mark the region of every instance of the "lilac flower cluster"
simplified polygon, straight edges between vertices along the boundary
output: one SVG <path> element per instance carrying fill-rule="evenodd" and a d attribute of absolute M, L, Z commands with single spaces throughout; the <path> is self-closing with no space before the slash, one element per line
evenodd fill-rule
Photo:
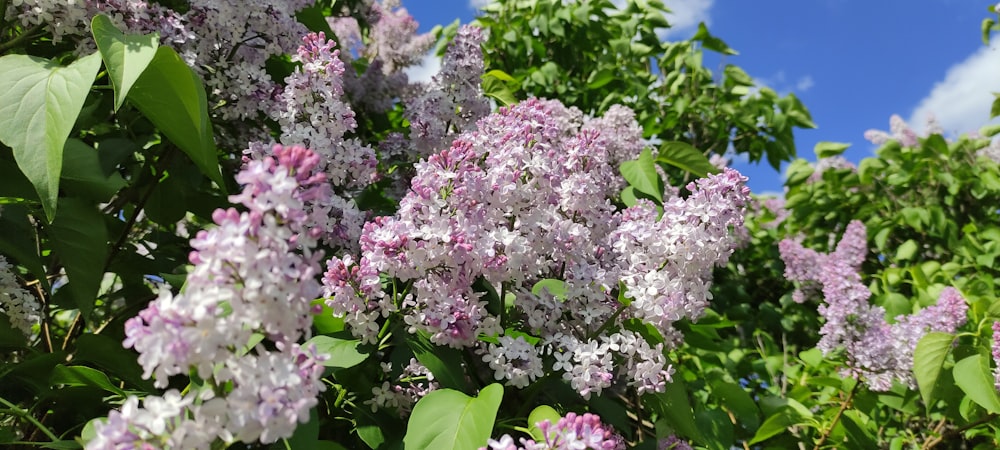
<path fill-rule="evenodd" d="M 26 26 L 42 26 L 51 33 L 55 42 L 68 38 L 77 39 L 79 53 L 93 51 L 93 40 L 89 39 L 91 18 L 99 14 L 107 15 L 115 25 L 131 33 L 159 33 L 162 44 L 172 46 L 203 79 L 217 107 L 213 110 L 224 120 L 256 118 L 258 113 L 270 110 L 280 89 L 266 72 L 264 63 L 272 56 L 294 52 L 299 38 L 309 31 L 295 20 L 295 12 L 313 4 L 311 0 L 266 0 L 251 2 L 228 0 L 190 0 L 187 11 L 182 14 L 158 4 L 139 0 L 16 0 L 9 3 L 5 16 L 7 20 L 16 20 Z"/>
<path fill-rule="evenodd" d="M 995 321 L 992 326 L 993 333 L 992 338 L 992 357 L 996 368 L 994 369 L 995 379 L 995 388 L 1000 391 L 1000 321 Z"/>
<path fill-rule="evenodd" d="M 330 246 L 355 249 L 365 217 L 351 197 L 351 193 L 375 181 L 377 161 L 374 150 L 357 139 L 349 139 L 344 136 L 357 128 L 355 113 L 344 97 L 344 81 L 345 67 L 334 42 L 321 33 L 308 33 L 291 59 L 302 64 L 285 81 L 285 87 L 276 100 L 277 106 L 268 113 L 281 127 L 280 142 L 286 145 L 303 145 L 313 150 L 321 158 L 317 170 L 326 174 L 327 181 L 335 191 L 321 200 L 307 205 L 310 215 L 316 219 L 311 227 L 323 231 L 322 240 Z M 249 147 L 247 159 L 259 158 L 267 154 L 269 145 L 254 141 Z"/>
<path fill-rule="evenodd" d="M 27 337 L 33 336 L 32 327 L 41 321 L 41 306 L 36 297 L 20 286 L 13 271 L 14 267 L 8 262 L 4 256 L 0 256 L 0 312 L 6 315 L 11 325 L 23 333 Z"/>
<path fill-rule="evenodd" d="M 624 439 L 614 432 L 612 428 L 602 423 L 599 416 L 589 413 L 578 415 L 571 412 L 554 424 L 547 420 L 535 424 L 545 437 L 543 441 L 536 441 L 526 438 L 520 438 L 520 446 L 516 445 L 512 436 L 505 434 L 498 440 L 490 439 L 487 446 L 480 449 L 505 450 L 623 450 L 625 446 Z"/>
<path fill-rule="evenodd" d="M 642 132 L 626 109 L 616 108 L 612 119 L 584 121 L 580 112 L 556 102 L 530 99 L 479 120 L 477 130 L 461 133 L 449 147 L 416 164 L 416 174 L 396 216 L 378 218 L 365 224 L 360 241 L 361 255 L 331 258 L 324 280 L 327 303 L 364 342 L 378 342 L 383 320 L 400 316 L 410 333 L 425 333 L 433 343 L 457 348 L 474 347 L 495 377 L 512 386 L 525 386 L 539 377 L 549 363 L 585 398 L 613 385 L 616 376 L 627 372 L 627 384 L 642 392 L 663 390 L 671 372 L 662 351 L 678 339 L 671 323 L 682 318 L 698 319 L 707 303 L 711 268 L 729 258 L 735 241 L 732 230 L 741 227 L 743 210 L 750 196 L 744 178 L 733 169 L 690 184 L 688 198 L 670 197 L 664 203 L 662 219 L 654 205 L 644 202 L 620 212 L 610 201 L 617 195 L 617 164 L 639 155 Z M 487 297 L 473 286 L 480 279 L 514 299 L 508 320 L 541 339 L 536 345 L 503 333 L 499 317 L 487 310 Z M 614 333 L 625 319 L 638 319 L 654 324 L 669 341 L 652 345 L 639 335 L 626 331 Z M 566 292 L 559 297 L 532 288 L 541 280 L 558 281 Z M 627 304 L 618 303 L 619 285 L 625 285 Z M 480 335 L 499 337 L 493 344 L 479 341 Z M 380 273 L 395 279 L 383 284 Z"/>
<path fill-rule="evenodd" d="M 428 156 L 446 147 L 457 134 L 471 130 L 476 121 L 490 113 L 490 104 L 481 92 L 481 77 L 484 71 L 484 62 L 480 45 L 485 38 L 481 29 L 470 25 L 461 26 L 444 56 L 440 72 L 434 76 L 429 86 L 420 89 L 418 94 L 406 100 L 407 107 L 405 117 L 410 123 L 410 139 L 418 154 Z"/>
<path fill-rule="evenodd" d="M 315 172 L 321 158 L 305 148 L 275 146 L 274 156 L 251 162 L 236 178 L 245 188 L 229 199 L 246 207 L 246 212 L 219 209 L 212 215 L 216 226 L 199 232 L 191 242 L 193 267 L 183 293 L 175 295 L 166 289 L 136 317 L 126 322 L 124 346 L 138 350 L 144 378 L 154 377 L 156 387 L 166 387 L 171 376 L 195 373 L 205 384 L 182 395 L 170 390 L 163 397 L 147 396 L 139 408 L 138 399 L 131 396 L 120 411 L 111 411 L 107 421 L 96 425 L 96 436 L 86 448 L 121 448 L 141 443 L 170 448 L 208 448 L 216 441 L 272 442 L 291 435 L 298 423 L 305 422 L 323 386 L 319 381 L 326 356 L 298 345 L 299 340 L 309 336 L 312 319 L 311 301 L 321 293 L 316 277 L 322 253 L 313 251 L 318 235 L 310 224 L 305 205 L 329 195 L 324 176 Z"/>
<path fill-rule="evenodd" d="M 918 136 L 914 130 L 899 116 L 894 114 L 890 118 L 890 132 L 872 129 L 868 130 L 864 133 L 864 138 L 877 145 L 880 145 L 893 140 L 899 141 L 902 146 L 909 147 L 918 145 Z M 932 132 L 941 132 L 932 118 L 928 125 Z"/>
<path fill-rule="evenodd" d="M 408 85 L 408 78 L 403 69 L 416 64 L 420 58 L 434 44 L 434 36 L 429 33 L 417 35 L 418 24 L 405 8 L 401 8 L 399 0 L 387 0 L 380 2 L 368 0 L 365 6 L 367 10 L 366 18 L 370 26 L 367 39 L 363 38 L 357 20 L 353 17 L 332 17 L 327 20 L 345 52 L 339 55 L 346 64 L 350 65 L 355 55 L 367 59 L 368 66 L 360 77 L 351 72 L 347 73 L 344 80 L 345 90 L 354 105 L 359 109 L 375 113 L 389 111 Z"/>
<path fill-rule="evenodd" d="M 681 439 L 674 435 L 671 435 L 661 439 L 657 443 L 657 450 L 693 450 L 693 447 L 686 441 Z"/>
<path fill-rule="evenodd" d="M 817 309 L 826 321 L 820 331 L 821 337 L 817 347 L 826 355 L 843 347 L 846 358 L 845 374 L 856 377 L 862 377 L 872 390 L 883 391 L 890 389 L 894 379 L 912 387 L 916 384 L 912 374 L 913 353 L 920 338 L 930 331 L 953 332 L 966 321 L 967 306 L 961 294 L 954 288 L 947 288 L 942 291 L 936 305 L 924 309 L 913 315 L 896 317 L 896 323 L 890 324 L 885 320 L 885 309 L 868 303 L 871 293 L 863 283 L 858 272 L 867 250 L 865 225 L 858 221 L 851 221 L 833 253 L 823 254 L 803 247 L 800 243 L 787 239 L 779 243 L 779 250 L 786 267 L 785 275 L 788 280 L 803 283 L 794 295 L 797 300 L 802 301 L 810 294 L 821 292 L 824 303 Z"/>
<path fill-rule="evenodd" d="M 819 159 L 814 167 L 814 171 L 807 180 L 807 183 L 813 183 L 821 180 L 824 172 L 831 170 L 846 169 L 856 172 L 857 166 L 842 156 L 836 155 Z"/>

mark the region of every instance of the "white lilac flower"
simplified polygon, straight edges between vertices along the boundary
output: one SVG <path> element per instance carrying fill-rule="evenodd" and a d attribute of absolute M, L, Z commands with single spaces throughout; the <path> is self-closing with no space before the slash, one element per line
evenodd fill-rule
<path fill-rule="evenodd" d="M 308 411 L 316 404 L 325 356 L 317 353 L 315 347 L 301 348 L 296 342 L 309 336 L 311 324 L 311 301 L 321 293 L 318 281 L 320 252 L 313 252 L 319 234 L 309 226 L 307 206 L 329 194 L 324 175 L 314 172 L 321 159 L 306 148 L 274 146 L 273 155 L 249 162 L 236 178 L 243 186 L 242 192 L 229 198 L 247 208 L 246 212 L 219 209 L 212 215 L 216 226 L 202 231 L 191 241 L 193 270 L 188 276 L 184 293 L 174 295 L 166 290 L 126 325 L 124 346 L 136 349 L 146 379 L 152 376 L 157 387 L 166 387 L 170 376 L 195 372 L 205 381 L 205 388 L 192 390 L 183 397 L 171 391 L 162 396 L 147 396 L 139 408 L 137 398 L 131 396 L 120 411 L 111 411 L 107 421 L 97 426 L 97 437 L 87 444 L 87 449 L 114 448 L 142 443 L 169 448 L 208 448 L 214 442 L 273 442 L 291 435 L 297 424 L 308 420 Z M 266 342 L 247 349 L 252 333 L 261 334 Z M 212 389 L 227 386 L 224 395 Z"/>
<path fill-rule="evenodd" d="M 11 325 L 23 333 L 27 337 L 33 336 L 32 327 L 41 321 L 41 306 L 36 297 L 20 286 L 13 272 L 13 267 L 4 257 L 0 255 L 0 312 L 6 315 Z"/>

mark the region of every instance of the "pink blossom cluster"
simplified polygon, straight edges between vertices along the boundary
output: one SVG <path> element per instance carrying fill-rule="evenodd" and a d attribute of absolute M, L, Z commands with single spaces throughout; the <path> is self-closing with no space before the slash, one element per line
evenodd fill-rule
<path fill-rule="evenodd" d="M 20 331 L 27 337 L 33 336 L 32 327 L 40 323 L 41 319 L 41 306 L 36 297 L 22 287 L 18 282 L 14 272 L 14 268 L 4 256 L 0 256 L 0 312 L 6 315 L 12 327 Z"/>
<path fill-rule="evenodd" d="M 274 146 L 274 156 L 251 162 L 236 177 L 245 188 L 229 200 L 245 207 L 244 211 L 218 209 L 213 215 L 215 227 L 200 231 L 192 241 L 191 269 L 183 292 L 176 295 L 167 290 L 125 325 L 125 346 L 137 350 L 145 378 L 153 377 L 156 387 L 167 387 L 170 377 L 194 373 L 205 383 L 182 394 L 172 390 L 161 396 L 147 396 L 140 408 L 137 398 L 131 396 L 120 411 L 111 411 L 107 421 L 96 424 L 96 436 L 86 448 L 121 448 L 142 443 L 165 448 L 210 448 L 213 442 L 258 441 L 269 443 L 290 436 L 298 423 L 305 422 L 323 386 L 319 381 L 325 357 L 312 348 L 299 347 L 298 341 L 309 336 L 312 319 L 311 301 L 321 293 L 316 277 L 322 252 L 313 252 L 319 234 L 311 227 L 305 205 L 329 194 L 324 175 L 315 172 L 321 158 L 303 147 Z"/>
<path fill-rule="evenodd" d="M 995 388 L 1000 391 L 1000 321 L 995 321 L 992 326 L 993 335 L 992 336 L 992 357 L 996 368 L 994 369 L 995 381 Z"/>
<path fill-rule="evenodd" d="M 803 283 L 810 293 L 821 292 L 824 303 L 817 309 L 826 321 L 820 330 L 821 338 L 817 346 L 825 356 L 843 347 L 846 358 L 845 374 L 863 378 L 871 390 L 882 391 L 890 389 L 894 380 L 912 387 L 916 385 L 912 373 L 913 353 L 921 337 L 932 331 L 952 333 L 966 321 L 967 306 L 961 294 L 954 288 L 947 288 L 942 291 L 936 305 L 928 307 L 913 315 L 900 315 L 892 325 L 886 321 L 884 308 L 868 303 L 871 293 L 862 282 L 859 270 L 867 252 L 866 229 L 860 221 L 851 221 L 834 251 L 828 254 L 822 254 L 804 247 L 798 242 L 788 239 L 779 242 L 779 250 L 786 267 L 785 275 L 788 280 Z M 801 300 L 807 296 L 800 286 L 795 295 Z"/>
<path fill-rule="evenodd" d="M 363 38 L 357 19 L 353 17 L 332 17 L 327 20 L 345 52 L 339 55 L 346 64 L 350 65 L 356 56 L 367 59 L 367 67 L 359 77 L 350 70 L 344 77 L 345 90 L 357 109 L 380 114 L 391 109 L 408 85 L 408 78 L 403 69 L 415 65 L 434 43 L 434 37 L 431 33 L 417 34 L 418 24 L 398 0 L 367 0 L 362 8 L 366 9 L 365 18 L 369 24 L 367 39 Z"/>
<path fill-rule="evenodd" d="M 612 428 L 601 422 L 601 418 L 595 414 L 587 413 L 580 415 L 571 412 L 554 424 L 547 420 L 535 424 L 545 437 L 541 442 L 526 438 L 520 438 L 520 445 L 515 444 L 514 438 L 507 434 L 503 435 L 499 440 L 490 439 L 487 446 L 480 450 L 575 450 L 579 449 L 608 450 L 623 450 L 625 446 L 624 438 L 614 432 Z"/>
<path fill-rule="evenodd" d="M 610 200 L 617 196 L 617 164 L 639 155 L 642 129 L 625 119 L 633 116 L 624 109 L 617 109 L 613 120 L 583 120 L 580 112 L 553 101 L 531 99 L 481 119 L 476 130 L 461 133 L 449 147 L 416 164 L 416 173 L 395 217 L 380 217 L 365 224 L 360 241 L 361 255 L 336 257 L 328 261 L 324 283 L 327 303 L 356 336 L 367 342 L 377 342 L 385 319 L 400 316 L 408 332 L 425 334 L 435 344 L 457 348 L 474 347 L 495 377 L 512 386 L 525 386 L 539 377 L 545 364 L 552 364 L 581 395 L 599 394 L 625 372 L 628 384 L 642 391 L 662 391 L 671 374 L 662 351 L 678 339 L 671 323 L 682 318 L 698 319 L 707 303 L 711 268 L 728 259 L 735 242 L 732 230 L 742 226 L 742 214 L 749 197 L 744 178 L 732 169 L 688 185 L 690 196 L 666 198 L 661 218 L 655 206 L 644 202 L 620 212 Z M 639 319 L 657 326 L 669 341 L 652 345 L 639 335 L 619 330 L 626 319 Z M 476 282 L 487 283 L 514 302 L 504 323 Z M 540 338 L 538 345 L 502 332 L 511 323 Z M 549 291 L 532 289 L 541 280 L 558 281 L 566 292 L 558 298 Z M 618 302 L 619 286 L 624 285 L 626 302 Z M 498 337 L 492 344 L 478 340 L 482 335 Z"/>
<path fill-rule="evenodd" d="M 823 173 L 829 170 L 837 170 L 844 169 L 856 172 L 857 166 L 842 156 L 837 155 L 819 159 L 814 167 L 814 171 L 807 180 L 807 183 L 813 183 L 822 180 Z"/>
<path fill-rule="evenodd" d="M 890 118 L 890 132 L 872 129 L 868 130 L 864 133 L 864 138 L 874 144 L 879 145 L 895 140 L 905 147 L 910 147 L 918 145 L 918 134 L 898 115 L 893 114 Z M 932 133 L 941 131 L 932 118 L 928 125 Z"/>
<path fill-rule="evenodd" d="M 670 435 L 657 441 L 657 450 L 693 450 L 693 447 L 686 441 L 674 435 Z"/>
<path fill-rule="evenodd" d="M 481 29 L 471 25 L 465 25 L 460 28 L 445 54 L 440 71 L 433 78 L 429 85 L 417 90 L 419 94 L 407 99 L 405 117 L 410 123 L 409 137 L 418 155 L 428 156 L 447 147 L 456 135 L 474 128 L 476 121 L 490 113 L 490 104 L 481 92 L 481 77 L 484 71 L 484 62 L 480 44 L 486 39 Z"/>

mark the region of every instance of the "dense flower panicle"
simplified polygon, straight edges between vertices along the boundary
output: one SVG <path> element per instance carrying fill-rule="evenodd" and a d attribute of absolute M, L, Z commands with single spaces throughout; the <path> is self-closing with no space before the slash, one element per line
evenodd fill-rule
<path fill-rule="evenodd" d="M 107 422 L 98 426 L 98 435 L 87 448 L 113 448 L 139 442 L 171 448 L 207 448 L 214 440 L 270 443 L 291 435 L 297 424 L 307 420 L 309 411 L 323 387 L 319 380 L 325 355 L 319 355 L 314 347 L 302 348 L 296 343 L 311 333 L 311 300 L 320 295 L 320 284 L 315 280 L 322 252 L 313 252 L 319 234 L 309 224 L 307 204 L 323 200 L 329 192 L 323 173 L 315 173 L 321 158 L 305 148 L 274 146 L 273 156 L 251 162 L 236 177 L 245 188 L 229 200 L 246 208 L 245 212 L 218 209 L 212 216 L 216 226 L 202 231 L 193 239 L 190 260 L 194 265 L 183 293 L 175 295 L 166 290 L 136 317 L 126 321 L 124 346 L 136 349 L 146 378 L 153 377 L 157 387 L 166 387 L 170 376 L 195 371 L 207 383 L 204 390 L 194 390 L 181 398 L 177 393 L 145 397 L 141 409 L 133 396 L 121 411 L 111 413 Z M 255 332 L 268 344 L 251 345 Z M 229 386 L 225 392 L 212 387 Z"/>
<path fill-rule="evenodd" d="M 78 52 L 94 50 L 94 44 L 90 38 L 90 24 L 93 17 L 99 14 L 107 15 L 115 25 L 132 33 L 144 33 L 159 32 L 163 43 L 191 40 L 195 37 L 187 27 L 182 16 L 176 12 L 162 6 L 142 0 L 14 0 L 7 4 L 7 10 L 0 13 L 5 15 L 5 20 L 18 22 L 25 27 L 41 26 L 52 35 L 53 42 L 58 43 L 66 39 L 80 39 Z"/>
<path fill-rule="evenodd" d="M 900 116 L 895 114 L 890 117 L 890 132 L 872 129 L 865 132 L 864 137 L 874 144 L 880 145 L 893 140 L 899 141 L 901 145 L 908 147 L 914 146 L 918 144 L 918 136 Z M 931 118 L 928 125 L 937 124 Z M 933 130 L 935 127 L 928 127 Z"/>
<path fill-rule="evenodd" d="M 622 264 L 621 279 L 627 288 L 625 296 L 632 299 L 630 310 L 634 316 L 658 327 L 665 336 L 674 334 L 671 324 L 683 318 L 696 319 L 700 317 L 710 298 L 709 288 L 712 269 L 718 264 L 728 260 L 736 243 L 732 230 L 743 226 L 744 208 L 749 201 L 749 189 L 743 184 L 747 179 L 732 169 L 726 169 L 721 173 L 692 183 L 687 187 L 692 193 L 687 199 L 676 197 L 664 201 L 662 219 L 655 221 L 656 207 L 644 199 L 625 211 L 620 227 L 610 235 L 612 246 Z"/>
<path fill-rule="evenodd" d="M 836 155 L 819 159 L 815 165 L 814 171 L 807 180 L 807 183 L 813 183 L 821 180 L 823 176 L 823 173 L 829 170 L 840 170 L 844 169 L 854 171 L 858 170 L 857 169 L 856 165 L 840 155 Z"/>
<path fill-rule="evenodd" d="M 398 312 L 410 333 L 426 334 L 436 344 L 459 348 L 476 347 L 495 379 L 520 388 L 539 376 L 544 355 L 551 354 L 557 359 L 554 369 L 582 396 L 598 395 L 618 380 L 642 392 L 660 392 L 670 380 L 671 370 L 662 352 L 680 338 L 670 324 L 682 318 L 698 319 L 707 303 L 711 269 L 728 259 L 736 242 L 732 231 L 743 227 L 743 211 L 750 197 L 744 178 L 732 169 L 688 185 L 689 197 L 667 197 L 662 220 L 654 206 L 645 202 L 621 212 L 610 202 L 616 195 L 617 163 L 638 157 L 640 132 L 629 111 L 618 107 L 609 121 L 584 120 L 579 112 L 554 101 L 531 99 L 481 119 L 476 130 L 459 134 L 451 146 L 415 164 L 416 174 L 395 216 L 376 218 L 365 225 L 360 241 L 361 257 L 332 258 L 323 282 L 327 302 L 358 338 L 376 343 L 382 320 Z M 513 314 L 526 324 L 525 330 L 542 340 L 535 345 L 502 334 L 499 318 L 489 312 L 487 298 L 475 284 L 484 282 L 513 297 Z M 592 334 L 607 322 L 636 318 L 657 325 L 668 342 L 652 345 L 632 332 Z M 403 282 L 406 294 L 395 299 L 381 283 L 379 273 L 390 277 L 394 292 Z M 560 283 L 559 299 L 547 289 L 534 289 L 536 283 L 548 279 Z M 621 281 L 631 301 L 627 307 L 617 302 Z M 480 335 L 499 336 L 495 344 L 478 341 Z M 606 133 L 620 133 L 633 143 L 618 142 Z"/>
<path fill-rule="evenodd" d="M 863 378 L 868 386 L 875 391 L 889 390 L 895 380 L 914 387 L 913 369 L 913 353 L 919 340 L 928 332 L 934 331 L 951 333 L 966 322 L 967 304 L 957 289 L 947 288 L 942 292 L 936 305 L 928 307 L 914 315 L 897 317 L 893 325 L 885 320 L 885 309 L 868 303 L 871 293 L 862 282 L 859 270 L 867 252 L 865 225 L 858 221 L 851 221 L 833 252 L 823 254 L 804 248 L 801 244 L 787 239 L 779 243 L 779 250 L 786 265 L 786 277 L 790 280 L 810 284 L 812 289 L 821 288 L 824 303 L 817 308 L 825 322 L 820 331 L 821 338 L 816 346 L 826 355 L 843 347 L 846 358 L 845 374 Z"/>
<path fill-rule="evenodd" d="M 546 438 L 542 441 L 536 441 L 525 438 L 520 439 L 520 446 L 516 445 L 511 435 L 503 435 L 500 440 L 490 439 L 485 447 L 480 450 L 504 450 L 623 450 L 625 446 L 624 439 L 613 431 L 613 428 L 601 422 L 601 418 L 595 414 L 587 413 L 580 415 L 571 412 L 554 424 L 547 420 L 535 424 Z"/>
<path fill-rule="evenodd" d="M 372 9 L 378 19 L 373 21 L 369 37 L 371 41 L 364 50 L 364 54 L 372 61 L 377 60 L 382 62 L 380 68 L 386 75 L 417 63 L 424 54 L 433 44 L 435 40 L 431 32 L 417 36 L 418 24 L 405 8 L 401 7 L 399 0 L 386 0 L 372 3 Z"/>
<path fill-rule="evenodd" d="M 426 156 L 446 148 L 456 135 L 474 128 L 475 122 L 490 113 L 490 104 L 481 92 L 481 77 L 484 71 L 484 62 L 480 45 L 485 38 L 481 29 L 470 25 L 462 25 L 443 57 L 440 72 L 434 76 L 429 86 L 418 89 L 416 94 L 406 101 L 407 106 L 405 116 L 410 123 L 410 138 L 418 154 Z"/>
<path fill-rule="evenodd" d="M 11 325 L 29 338 L 33 335 L 32 327 L 40 323 L 41 319 L 41 306 L 36 297 L 20 286 L 13 271 L 14 267 L 8 262 L 4 256 L 0 256 L 0 312 L 6 315 Z"/>
<path fill-rule="evenodd" d="M 992 326 L 993 333 L 992 338 L 992 356 L 995 367 L 994 371 L 995 377 L 995 388 L 1000 391 L 1000 321 L 995 321 Z"/>

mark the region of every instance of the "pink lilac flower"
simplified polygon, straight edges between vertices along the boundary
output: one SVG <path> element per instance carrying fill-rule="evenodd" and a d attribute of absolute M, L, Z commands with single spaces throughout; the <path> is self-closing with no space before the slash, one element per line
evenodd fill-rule
<path fill-rule="evenodd" d="M 815 165 L 814 171 L 807 180 L 807 183 L 813 183 L 821 180 L 824 172 L 831 170 L 848 169 L 846 170 L 856 171 L 857 169 L 856 165 L 839 155 L 819 159 Z"/>
<path fill-rule="evenodd" d="M 535 424 L 545 437 L 543 441 L 536 441 L 526 438 L 520 438 L 520 446 L 515 444 L 513 438 L 508 435 L 504 435 L 498 440 L 490 439 L 483 449 L 504 450 L 581 450 L 585 449 L 602 450 L 623 450 L 625 446 L 624 439 L 609 426 L 601 422 L 601 418 L 595 414 L 587 413 L 580 415 L 571 412 L 554 424 L 547 420 Z"/>
<path fill-rule="evenodd" d="M 319 296 L 320 286 L 316 279 L 322 254 L 313 250 L 319 233 L 309 225 L 306 204 L 322 200 L 329 192 L 324 175 L 315 171 L 321 158 L 306 148 L 275 146 L 272 156 L 250 162 L 236 177 L 244 190 L 229 199 L 247 210 L 219 209 L 212 215 L 216 226 L 199 232 L 192 242 L 191 269 L 183 293 L 174 295 L 166 289 L 137 316 L 126 321 L 124 346 L 136 349 L 145 378 L 153 377 L 155 386 L 166 387 L 171 376 L 194 372 L 205 381 L 204 388 L 194 389 L 183 396 L 169 392 L 163 396 L 147 396 L 139 408 L 137 399 L 131 396 L 121 411 L 113 411 L 98 429 L 97 437 L 86 445 L 88 449 L 111 448 L 140 442 L 171 448 L 208 448 L 215 441 L 273 442 L 291 435 L 298 423 L 308 421 L 308 411 L 316 404 L 325 355 L 318 354 L 314 347 L 302 348 L 297 343 L 310 334 L 313 299 Z M 250 346 L 255 333 L 264 341 Z"/>
<path fill-rule="evenodd" d="M 481 90 L 481 77 L 484 71 L 484 63 L 480 45 L 484 38 L 482 29 L 469 25 L 463 25 L 443 57 L 441 69 L 433 78 L 430 84 L 405 101 L 407 108 L 404 116 L 410 123 L 410 139 L 417 153 L 422 156 L 430 155 L 447 147 L 457 134 L 473 129 L 476 121 L 488 114 L 490 110 L 489 102 L 483 97 Z"/>
<path fill-rule="evenodd" d="M 899 141 L 901 145 L 908 147 L 914 146 L 918 144 L 918 136 L 900 116 L 894 114 L 890 118 L 890 132 L 872 129 L 865 132 L 864 137 L 871 142 L 878 145 L 883 144 L 891 140 L 895 140 Z"/>
<path fill-rule="evenodd" d="M 993 333 L 992 340 L 992 355 L 995 367 L 994 371 L 995 377 L 995 386 L 997 390 L 1000 390 L 1000 321 L 995 321 L 992 326 Z"/>
<path fill-rule="evenodd" d="M 779 243 L 779 250 L 786 265 L 785 275 L 789 280 L 807 284 L 813 290 L 821 290 L 823 302 L 817 309 L 825 321 L 820 331 L 821 338 L 816 346 L 826 355 L 843 348 L 846 359 L 845 374 L 863 378 L 871 390 L 882 391 L 890 389 L 895 380 L 912 387 L 916 384 L 912 374 L 913 352 L 921 337 L 932 331 L 952 333 L 966 321 L 967 306 L 961 294 L 953 287 L 942 291 L 937 304 L 912 315 L 897 317 L 894 325 L 885 321 L 885 309 L 869 304 L 871 293 L 862 282 L 859 270 L 867 252 L 865 227 L 861 222 L 852 220 L 833 253 L 823 254 L 804 248 L 800 243 L 787 239 Z"/>

